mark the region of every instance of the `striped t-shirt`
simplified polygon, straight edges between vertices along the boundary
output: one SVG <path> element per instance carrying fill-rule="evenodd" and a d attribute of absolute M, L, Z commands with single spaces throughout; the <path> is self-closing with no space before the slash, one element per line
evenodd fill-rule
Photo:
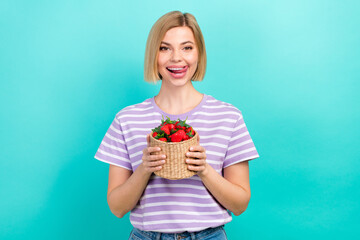
<path fill-rule="evenodd" d="M 211 96 L 204 94 L 201 102 L 193 109 L 186 113 L 178 115 L 167 114 L 159 108 L 152 97 L 140 103 L 123 108 L 115 117 L 105 135 L 95 156 L 98 160 L 134 171 L 142 162 L 142 150 L 147 146 L 146 135 L 154 128 L 160 125 L 162 116 L 175 120 L 179 118 L 192 126 L 200 136 L 200 145 L 206 149 L 207 162 L 222 176 L 222 169 L 237 163 L 254 159 L 259 156 L 245 124 L 241 111 L 232 105 L 218 100 Z M 222 206 L 210 193 L 197 175 L 186 179 L 176 180 L 170 180 L 159 177 L 153 174 L 142 196 L 130 214 L 130 221 L 133 226 L 142 230 L 169 233 L 192 232 L 222 225 L 232 220 L 231 213 Z"/>

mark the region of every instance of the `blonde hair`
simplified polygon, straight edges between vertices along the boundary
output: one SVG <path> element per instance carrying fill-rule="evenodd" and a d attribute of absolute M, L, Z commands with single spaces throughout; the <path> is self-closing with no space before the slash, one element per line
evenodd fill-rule
<path fill-rule="evenodd" d="M 194 35 L 195 41 L 198 51 L 198 63 L 197 68 L 194 74 L 191 79 L 193 81 L 202 81 L 204 77 L 206 69 L 206 52 L 204 39 L 202 33 L 198 24 L 195 18 L 192 14 L 188 13 L 184 13 L 184 14 L 179 11 L 173 11 L 164 15 L 158 19 L 152 27 L 149 34 L 146 45 L 144 67 L 144 80 L 151 83 L 155 83 L 161 79 L 158 69 L 157 65 L 159 48 L 160 48 L 160 44 L 166 33 L 170 29 L 176 27 L 180 27 L 185 26 L 189 27 L 192 31 Z"/>

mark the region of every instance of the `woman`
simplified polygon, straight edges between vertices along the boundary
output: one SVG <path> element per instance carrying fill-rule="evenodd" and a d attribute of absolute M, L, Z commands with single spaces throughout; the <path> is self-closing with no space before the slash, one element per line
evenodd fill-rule
<path fill-rule="evenodd" d="M 205 75 L 206 63 L 206 54 L 203 36 L 194 16 L 188 13 L 173 11 L 162 16 L 151 29 L 146 46 L 144 74 L 146 81 L 151 82 L 161 81 L 161 88 L 159 94 L 140 103 L 126 107 L 117 113 L 102 142 L 95 156 L 99 160 L 110 164 L 107 200 L 112 213 L 120 218 L 130 211 L 130 221 L 134 227 L 129 239 L 164 239 L 168 237 L 179 239 L 227 239 L 223 226 L 232 220 L 231 214 L 240 215 L 247 207 L 250 197 L 248 161 L 259 156 L 248 132 L 240 110 L 228 103 L 220 101 L 209 95 L 200 93 L 194 87 L 191 81 L 201 81 Z M 149 132 L 160 124 L 163 116 L 168 117 L 172 120 L 186 120 L 199 134 L 199 145 L 189 149 L 186 162 L 189 170 L 198 172 L 192 178 L 178 180 L 170 180 L 158 177 L 152 173 L 161 169 L 162 165 L 167 161 L 166 156 L 151 154 L 161 149 L 149 146 Z"/>

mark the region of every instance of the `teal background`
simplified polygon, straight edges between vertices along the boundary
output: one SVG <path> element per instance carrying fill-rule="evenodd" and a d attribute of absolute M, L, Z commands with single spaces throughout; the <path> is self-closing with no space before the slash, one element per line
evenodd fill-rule
<path fill-rule="evenodd" d="M 230 239 L 352 239 L 360 235 L 359 145 L 360 35 L 360 1 L 337 1 L 284 0 L 264 1 L 138 1 L 90 0 L 86 1 L 54 0 L 12 1 L 0 1 L 0 105 L 1 109 L 0 140 L 1 151 L 0 168 L 0 239 L 127 239 L 131 228 L 128 215 L 120 220 L 110 212 L 106 200 L 108 165 L 93 158 L 115 114 L 126 106 L 140 102 L 157 94 L 161 86 L 146 83 L 143 79 L 143 62 L 146 39 L 152 25 L 162 15 L 173 10 L 192 13 L 196 17 L 204 35 L 208 57 L 207 73 L 203 82 L 193 83 L 196 89 L 223 101 L 231 103 L 241 110 L 260 157 L 250 163 L 251 200 L 247 211 L 225 226 Z"/>

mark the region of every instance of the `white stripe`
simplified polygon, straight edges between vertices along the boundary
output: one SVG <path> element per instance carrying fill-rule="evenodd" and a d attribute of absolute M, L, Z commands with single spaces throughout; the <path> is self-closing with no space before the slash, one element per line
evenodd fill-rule
<path fill-rule="evenodd" d="M 144 135 L 134 135 L 134 136 L 127 138 L 127 140 L 128 142 L 134 139 L 141 138 L 145 140 L 146 142 L 146 136 Z"/>
<path fill-rule="evenodd" d="M 213 151 L 206 151 L 206 155 L 209 155 L 207 154 L 217 156 L 224 157 L 224 154 L 222 153 L 217 152 Z"/>
<path fill-rule="evenodd" d="M 213 198 L 209 195 L 199 195 L 195 194 L 179 193 L 156 193 L 152 194 L 148 194 L 143 196 L 140 200 L 142 200 L 154 197 L 188 197 L 197 198 L 206 199 Z"/>
<path fill-rule="evenodd" d="M 242 151 L 237 152 L 228 156 L 226 156 L 226 160 L 229 159 L 230 159 L 236 156 L 246 153 L 250 152 L 257 149 L 254 148 L 256 147 L 251 147 L 253 148 L 246 149 Z"/>
<path fill-rule="evenodd" d="M 153 109 L 152 105 L 151 107 L 145 108 L 135 108 L 127 109 L 123 109 L 122 112 L 127 111 L 144 111 L 148 110 Z"/>
<path fill-rule="evenodd" d="M 102 140 L 101 144 L 109 148 L 122 152 L 128 154 L 128 152 L 127 151 L 123 149 L 109 144 L 103 141 Z"/>
<path fill-rule="evenodd" d="M 122 165 L 111 162 L 100 158 L 96 156 L 94 158 L 103 162 L 117 166 L 127 169 L 131 171 L 133 170 Z"/>
<path fill-rule="evenodd" d="M 238 113 L 233 111 L 226 111 L 224 112 L 209 113 L 205 112 L 196 112 L 192 114 L 195 115 L 199 115 L 212 116 L 216 116 L 220 115 L 231 114 L 239 117 L 242 116 Z"/>
<path fill-rule="evenodd" d="M 122 132 L 114 127 L 113 125 L 110 125 L 110 129 L 111 129 L 115 132 L 120 135 L 122 135 Z"/>
<path fill-rule="evenodd" d="M 204 131 L 208 131 L 221 130 L 228 131 L 232 132 L 236 130 L 233 128 L 228 127 L 224 127 L 218 126 L 220 127 L 214 127 L 208 128 L 210 127 L 204 128 L 196 128 L 194 127 L 195 130 Z"/>
<path fill-rule="evenodd" d="M 160 125 L 161 121 L 157 120 L 152 120 L 150 121 L 127 121 L 122 123 L 121 126 L 125 126 L 131 124 L 142 124 L 140 125 L 147 124 L 156 124 Z"/>
<path fill-rule="evenodd" d="M 208 212 L 195 212 L 177 211 L 163 211 L 149 212 L 141 214 L 135 213 L 131 213 L 132 216 L 137 217 L 155 216 L 160 215 L 168 215 L 179 214 L 184 215 L 201 216 L 218 215 L 223 214 L 227 211 L 223 210 L 222 211 Z"/>
<path fill-rule="evenodd" d="M 190 125 L 194 123 L 199 123 L 204 124 L 204 122 L 207 123 L 221 123 L 226 122 L 233 123 L 237 122 L 237 120 L 231 119 L 225 119 L 215 120 L 199 119 L 189 120 L 191 119 L 187 120 L 187 123 L 191 124 Z"/>
<path fill-rule="evenodd" d="M 217 161 L 206 159 L 206 162 L 209 163 L 216 165 L 220 165 L 221 163 L 218 161 Z"/>
<path fill-rule="evenodd" d="M 233 109 L 238 110 L 238 109 L 232 106 L 228 105 L 214 105 L 216 106 L 211 105 L 207 106 L 207 105 L 202 106 L 205 108 L 213 109 L 220 108 L 229 108 Z"/>
<path fill-rule="evenodd" d="M 254 142 L 252 140 L 252 139 L 250 139 L 248 140 L 243 142 L 232 146 L 227 149 L 230 150 L 247 144 L 250 143 Z"/>
<path fill-rule="evenodd" d="M 134 114 L 127 114 L 121 115 L 117 118 L 120 119 L 130 117 L 145 118 L 145 117 L 154 116 L 161 116 L 161 114 L 157 112 L 152 112 L 154 113 L 142 114 L 144 115 Z"/>
<path fill-rule="evenodd" d="M 201 145 L 205 147 L 208 146 L 213 146 L 222 148 L 226 149 L 228 147 L 226 145 L 217 143 L 204 143 Z"/>
<path fill-rule="evenodd" d="M 205 101 L 211 103 L 214 102 L 221 102 L 219 100 L 213 99 L 211 100 L 210 100 Z"/>
<path fill-rule="evenodd" d="M 227 221 L 229 218 L 225 219 L 221 219 L 207 220 L 201 220 L 197 219 L 191 220 L 187 219 L 183 220 L 179 219 L 175 220 L 161 220 L 153 221 L 141 222 L 131 221 L 131 223 L 135 224 L 146 225 L 150 225 L 166 223 L 215 223 Z"/>
<path fill-rule="evenodd" d="M 166 205 L 171 206 L 185 206 L 208 207 L 216 207 L 220 206 L 216 203 L 208 203 L 208 204 L 189 202 L 158 202 L 156 203 L 146 203 L 142 205 L 137 205 L 136 208 L 141 209 L 147 208 L 150 207 L 162 206 Z"/>
<path fill-rule="evenodd" d="M 249 134 L 248 130 L 247 132 L 245 132 L 236 136 L 231 138 L 229 142 L 230 145 L 232 141 L 236 140 L 245 136 L 249 135 Z"/>
<path fill-rule="evenodd" d="M 130 158 L 133 158 L 139 155 L 143 154 L 143 151 L 140 151 L 136 152 L 130 155 Z"/>
<path fill-rule="evenodd" d="M 135 168 L 142 163 L 142 159 L 139 160 L 133 163 L 133 167 Z"/>
<path fill-rule="evenodd" d="M 152 129 L 146 128 L 131 128 L 131 129 L 124 131 L 123 132 L 124 135 L 130 132 L 136 131 L 140 131 L 149 132 L 150 134 L 151 130 Z"/>
<path fill-rule="evenodd" d="M 125 143 L 124 141 L 119 139 L 115 137 L 114 137 L 107 132 L 105 135 L 105 136 L 111 140 L 116 141 L 114 142 L 118 142 L 122 144 L 126 144 Z"/>
<path fill-rule="evenodd" d="M 219 138 L 227 140 L 231 139 L 230 138 L 229 136 L 225 136 L 220 134 L 212 134 L 214 135 L 205 136 L 201 136 L 201 139 L 207 139 L 211 138 L 216 139 L 214 138 Z"/>
<path fill-rule="evenodd" d="M 166 187 L 179 188 L 189 188 L 201 190 L 205 190 L 206 188 L 203 186 L 197 186 L 185 184 L 152 184 L 154 185 L 149 185 L 148 184 L 147 189 L 158 188 Z"/>
<path fill-rule="evenodd" d="M 99 152 L 106 156 L 110 156 L 111 157 L 127 163 L 130 163 L 128 159 L 121 157 L 117 155 L 112 154 L 104 151 L 100 149 L 98 149 Z"/>
<path fill-rule="evenodd" d="M 141 146 L 147 146 L 147 142 L 139 142 L 139 143 L 132 145 L 128 147 L 128 150 L 130 150 L 136 147 Z"/>
<path fill-rule="evenodd" d="M 241 129 L 246 127 L 245 123 L 242 124 L 231 130 L 234 132 Z"/>

